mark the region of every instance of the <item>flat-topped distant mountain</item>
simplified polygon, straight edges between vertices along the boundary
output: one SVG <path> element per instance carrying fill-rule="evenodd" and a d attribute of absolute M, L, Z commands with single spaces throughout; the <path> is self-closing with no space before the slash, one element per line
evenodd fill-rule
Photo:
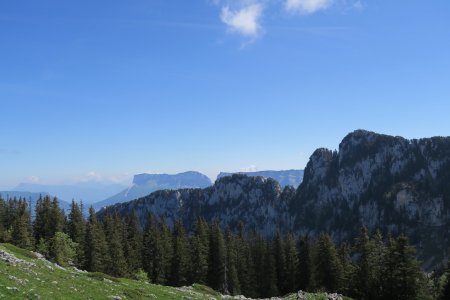
<path fill-rule="evenodd" d="M 94 208 L 99 209 L 106 206 L 128 201 L 140 198 L 150 194 L 151 193 L 158 190 L 188 188 L 204 188 L 212 185 L 211 180 L 205 175 L 201 173 L 193 171 L 185 172 L 171 175 L 169 174 L 139 174 L 134 176 L 133 182 L 132 186 L 124 190 L 113 196 L 94 204 Z"/>
<path fill-rule="evenodd" d="M 237 172 L 233 173 L 221 172 L 216 178 L 219 179 L 226 176 L 230 176 L 233 174 L 243 174 L 249 176 L 259 176 L 264 177 L 271 178 L 275 180 L 283 187 L 290 185 L 296 188 L 299 186 L 303 179 L 304 170 L 295 170 L 285 170 L 277 171 L 269 170 L 265 171 L 247 172 Z"/>
<path fill-rule="evenodd" d="M 28 192 L 10 191 L 0 191 L 0 198 L 4 199 L 5 200 L 17 198 L 15 199 L 24 199 L 30 202 L 31 202 L 31 208 L 32 216 L 34 215 L 36 202 L 41 196 L 43 197 L 48 196 L 52 198 L 53 198 L 51 195 L 45 192 L 35 193 Z M 71 210 L 70 209 L 70 204 L 67 202 L 58 198 L 59 203 L 59 207 L 63 209 L 66 213 Z"/>
<path fill-rule="evenodd" d="M 76 202 L 82 200 L 84 204 L 89 204 L 100 201 L 123 190 L 126 186 L 122 184 L 97 182 L 93 181 L 83 182 L 67 185 L 47 185 L 31 183 L 21 183 L 13 190 L 16 191 L 38 193 L 45 192 L 70 202 L 73 198 Z"/>
<path fill-rule="evenodd" d="M 218 179 L 212 187 L 201 189 L 186 189 L 156 192 L 137 200 L 113 206 L 99 212 L 99 216 L 116 211 L 125 216 L 135 210 L 144 223 L 149 213 L 164 217 L 168 223 L 180 219 L 189 230 L 196 218 L 201 217 L 208 221 L 217 221 L 235 231 L 239 222 L 243 222 L 248 230 L 255 230 L 270 237 L 277 229 L 282 233 L 293 232 L 299 235 L 317 236 L 323 232 L 328 232 L 337 241 L 352 241 L 358 233 L 361 226 L 365 225 L 372 231 L 379 230 L 385 235 L 389 233 L 395 235 L 403 233 L 410 237 L 424 263 L 424 267 L 429 269 L 449 256 L 450 238 L 450 137 L 438 137 L 409 140 L 399 137 L 384 135 L 362 130 L 357 130 L 347 135 L 339 145 L 339 150 L 318 149 L 311 156 L 304 173 L 304 180 L 296 190 L 290 187 L 283 188 L 273 179 L 261 177 L 250 177 L 238 174 Z"/>

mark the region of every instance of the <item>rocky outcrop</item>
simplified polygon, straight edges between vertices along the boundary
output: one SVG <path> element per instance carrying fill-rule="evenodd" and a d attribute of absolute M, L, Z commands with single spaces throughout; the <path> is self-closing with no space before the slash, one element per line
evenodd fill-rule
<path fill-rule="evenodd" d="M 403 138 L 377 134 L 372 132 L 358 130 L 346 136 L 339 146 L 339 151 L 320 149 L 314 152 L 305 170 L 304 180 L 291 204 L 291 208 L 295 213 L 294 228 L 299 232 L 315 235 L 322 231 L 330 232 L 336 240 L 352 239 L 360 226 L 364 225 L 373 230 L 377 229 L 395 234 L 406 233 L 418 247 L 424 258 L 431 257 L 439 251 L 443 254 L 449 245 L 448 237 L 450 214 L 450 138 L 437 137 L 428 139 L 408 140 Z"/>
<path fill-rule="evenodd" d="M 230 176 L 233 174 L 243 174 L 249 176 L 259 176 L 264 177 L 271 178 L 275 180 L 283 187 L 290 185 L 296 188 L 299 186 L 303 179 L 304 171 L 302 170 L 287 170 L 275 171 L 270 170 L 266 171 L 246 172 L 229 173 L 225 172 L 218 173 L 217 180 L 223 177 Z"/>
<path fill-rule="evenodd" d="M 417 248 L 426 268 L 442 261 L 450 244 L 450 138 L 438 137 L 413 140 L 358 130 L 346 136 L 339 145 L 339 150 L 318 149 L 311 156 L 304 173 L 303 181 L 296 191 L 291 186 L 284 189 L 274 180 L 266 177 L 251 177 L 236 174 L 218 179 L 213 186 L 203 189 L 187 189 L 159 191 L 140 199 L 106 208 L 100 214 L 116 211 L 124 215 L 134 210 L 145 224 L 149 212 L 164 217 L 170 223 L 177 219 L 181 219 L 189 230 L 197 217 L 202 217 L 211 222 L 216 221 L 233 229 L 242 221 L 250 231 L 254 229 L 265 236 L 271 236 L 277 229 L 283 232 L 293 232 L 298 235 L 306 234 L 316 236 L 323 232 L 330 233 L 336 241 L 352 241 L 363 224 L 373 231 L 378 230 L 395 235 L 401 233 L 408 235 Z"/>
<path fill-rule="evenodd" d="M 291 187 L 281 188 L 279 184 L 273 179 L 261 177 L 251 177 L 236 174 L 230 177 L 225 177 L 217 180 L 213 186 L 205 189 L 187 189 L 158 191 L 137 200 L 108 207 L 99 212 L 99 216 L 109 213 L 116 212 L 125 215 L 133 211 L 137 213 L 144 225 L 149 213 L 164 217 L 167 223 L 172 224 L 174 220 L 181 219 L 187 228 L 191 228 L 193 223 L 200 216 L 210 222 L 218 222 L 225 227 L 229 225 L 232 229 L 236 229 L 241 221 L 249 229 L 255 229 L 265 235 L 272 235 L 277 228 L 287 231 L 292 227 L 292 217 L 288 210 L 288 205 L 296 191 Z"/>

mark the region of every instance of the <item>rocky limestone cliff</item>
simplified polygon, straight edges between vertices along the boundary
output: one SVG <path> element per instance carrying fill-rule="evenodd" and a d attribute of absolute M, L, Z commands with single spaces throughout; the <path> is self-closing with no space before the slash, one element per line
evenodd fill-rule
<path fill-rule="evenodd" d="M 270 178 L 235 175 L 218 179 L 213 186 L 203 189 L 188 189 L 159 191 L 138 200 L 110 207 L 98 214 L 117 211 L 123 215 L 135 210 L 144 224 L 149 212 L 165 217 L 169 223 L 176 219 L 181 219 L 189 230 L 197 217 L 202 217 L 209 221 L 216 221 L 235 230 L 239 222 L 243 222 L 248 230 L 254 229 L 265 236 L 270 236 L 278 229 L 282 232 L 293 232 L 298 235 L 305 234 L 316 236 L 323 232 L 329 233 L 337 241 L 352 241 L 358 233 L 361 226 L 366 225 L 371 231 L 378 230 L 385 234 L 406 234 L 416 246 L 426 268 L 442 261 L 450 246 L 450 138 L 438 137 L 413 140 L 358 130 L 346 136 L 339 145 L 339 150 L 318 149 L 311 156 L 304 173 L 303 181 L 296 191 L 291 187 L 282 189 L 278 183 Z"/>
<path fill-rule="evenodd" d="M 303 179 L 304 170 L 297 170 L 291 169 L 293 170 L 287 170 L 275 171 L 269 170 L 265 171 L 247 172 L 242 172 L 232 173 L 222 172 L 217 176 L 217 180 L 223 177 L 230 176 L 233 174 L 243 174 L 249 176 L 259 176 L 264 177 L 271 178 L 275 180 L 283 187 L 290 185 L 296 188 L 299 186 Z"/>
<path fill-rule="evenodd" d="M 99 212 L 100 217 L 105 214 L 115 212 L 125 215 L 135 210 L 144 225 L 149 213 L 164 217 L 168 224 L 172 224 L 174 220 L 180 219 L 189 230 L 193 223 L 198 217 L 202 217 L 211 222 L 217 221 L 225 227 L 229 225 L 231 229 L 237 229 L 239 222 L 243 222 L 248 230 L 255 229 L 261 233 L 268 236 L 273 234 L 277 227 L 287 232 L 292 226 L 292 218 L 288 210 L 288 205 L 296 191 L 291 187 L 282 188 L 274 179 L 259 177 L 250 177 L 237 174 L 217 180 L 213 186 L 203 189 L 187 189 L 158 191 L 137 200 L 108 207 Z"/>
<path fill-rule="evenodd" d="M 304 180 L 291 204 L 291 210 L 295 212 L 294 231 L 315 235 L 322 231 L 330 232 L 337 240 L 352 239 L 356 234 L 359 226 L 364 225 L 373 230 L 378 229 L 385 233 L 389 232 L 393 234 L 406 233 L 417 246 L 423 258 L 430 259 L 427 263 L 432 264 L 434 254 L 440 250 L 443 254 L 449 246 L 448 232 L 450 234 L 450 138 L 438 137 L 415 140 L 409 140 L 399 137 L 388 136 L 360 130 L 348 134 L 339 145 L 339 151 L 320 149 L 314 152 L 305 170 Z"/>

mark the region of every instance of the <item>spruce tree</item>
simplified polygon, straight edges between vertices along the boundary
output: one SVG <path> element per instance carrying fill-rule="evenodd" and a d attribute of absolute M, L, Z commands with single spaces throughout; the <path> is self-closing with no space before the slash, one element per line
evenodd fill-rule
<path fill-rule="evenodd" d="M 38 242 L 41 238 L 45 240 L 43 241 L 49 242 L 56 232 L 62 232 L 65 227 L 65 218 L 64 211 L 59 208 L 59 203 L 56 197 L 52 201 L 49 196 L 45 196 L 38 199 L 35 210 L 36 212 L 33 231 L 34 231 L 35 241 Z"/>
<path fill-rule="evenodd" d="M 355 276 L 354 281 L 356 286 L 354 295 L 362 299 L 371 299 L 370 294 L 373 277 L 372 271 L 374 266 L 373 266 L 371 257 L 373 250 L 373 246 L 370 239 L 367 227 L 362 227 L 359 236 L 356 240 L 356 250 L 359 257 L 357 261 L 357 267 L 355 271 Z"/>
<path fill-rule="evenodd" d="M 311 287 L 311 283 L 313 270 L 312 259 L 310 240 L 309 240 L 308 236 L 304 236 L 306 237 L 301 238 L 299 242 L 299 251 L 298 276 L 298 288 L 303 291 L 309 291 Z"/>
<path fill-rule="evenodd" d="M 262 278 L 262 284 L 263 288 L 261 291 L 263 297 L 268 298 L 277 296 L 279 292 L 277 284 L 277 273 L 276 264 L 273 245 L 269 242 L 264 243 L 266 248 L 263 262 L 263 266 L 265 271 Z"/>
<path fill-rule="evenodd" d="M 229 293 L 227 284 L 226 271 L 226 249 L 222 231 L 218 223 L 214 223 L 210 229 L 210 239 L 209 246 L 210 254 L 209 252 L 208 273 L 208 285 L 214 289 L 221 292 L 225 294 Z"/>
<path fill-rule="evenodd" d="M 266 283 L 267 280 L 265 279 L 266 273 L 265 265 L 266 263 L 266 250 L 267 252 L 266 242 L 253 230 L 250 240 L 250 244 L 251 250 L 252 260 L 254 264 L 255 284 L 255 294 L 251 297 L 260 298 L 264 298 L 265 294 L 265 290 L 267 290 Z"/>
<path fill-rule="evenodd" d="M 34 243 L 32 234 L 31 217 L 29 211 L 27 202 L 24 200 L 19 200 L 17 203 L 15 215 L 15 219 L 12 225 L 12 241 L 16 246 L 27 249 L 32 250 L 34 247 Z"/>
<path fill-rule="evenodd" d="M 156 262 L 155 261 L 157 257 L 158 238 L 158 230 L 156 221 L 153 215 L 149 213 L 146 225 L 144 229 L 143 238 L 142 258 L 142 262 L 143 270 L 147 273 L 149 278 L 151 282 L 156 282 L 155 267 Z"/>
<path fill-rule="evenodd" d="M 391 240 L 387 252 L 385 272 L 385 278 L 389 279 L 385 284 L 383 299 L 391 299 L 395 300 L 406 299 L 418 299 L 421 292 L 423 280 L 423 275 L 421 272 L 419 263 L 415 256 L 415 249 L 411 246 L 409 244 L 408 238 L 402 235 L 395 240 Z"/>
<path fill-rule="evenodd" d="M 122 221 L 116 213 L 112 218 L 109 214 L 103 219 L 105 235 L 108 246 L 108 261 L 105 267 L 105 272 L 111 275 L 118 277 L 122 277 L 126 275 L 129 275 L 127 262 L 125 258 L 123 249 L 124 245 L 123 232 L 124 230 Z"/>
<path fill-rule="evenodd" d="M 298 290 L 298 282 L 297 282 L 299 266 L 298 254 L 295 240 L 292 234 L 288 234 L 286 238 L 285 245 L 284 244 L 285 250 L 285 258 L 286 256 L 285 265 L 286 265 L 285 270 L 285 282 L 283 294 L 295 292 Z"/>
<path fill-rule="evenodd" d="M 284 295 L 287 291 L 285 274 L 286 276 L 286 259 L 284 246 L 283 241 L 281 234 L 277 231 L 274 238 L 273 243 L 273 253 L 275 262 L 276 276 L 276 283 L 279 290 Z"/>
<path fill-rule="evenodd" d="M 325 291 L 334 292 L 338 291 L 341 287 L 343 274 L 342 267 L 339 260 L 335 246 L 330 236 L 326 234 L 322 234 L 318 240 L 317 251 L 315 261 L 315 280 L 318 288 L 327 290 Z"/>
<path fill-rule="evenodd" d="M 257 290 L 257 284 L 256 280 L 255 267 L 252 255 L 250 241 L 246 239 L 244 226 L 242 222 L 238 226 L 238 234 L 236 242 L 237 254 L 237 268 L 238 278 L 240 285 L 242 294 L 249 297 L 254 298 L 258 297 Z"/>
<path fill-rule="evenodd" d="M 172 236 L 169 228 L 165 222 L 166 221 L 162 218 L 159 223 L 158 229 L 159 233 L 155 242 L 155 258 L 153 261 L 153 273 L 152 277 L 154 282 L 160 284 L 167 284 L 170 276 L 171 270 L 171 263 L 173 256 Z"/>
<path fill-rule="evenodd" d="M 84 267 L 84 250 L 85 246 L 84 242 L 86 233 L 86 226 L 82 211 L 82 203 L 79 204 L 72 200 L 70 214 L 69 212 L 67 229 L 69 236 L 77 245 L 75 261 L 75 265 L 79 267 Z"/>
<path fill-rule="evenodd" d="M 229 228 L 226 233 L 226 247 L 227 251 L 226 258 L 226 272 L 227 284 L 228 290 L 231 295 L 237 295 L 241 294 L 241 289 L 239 280 L 237 272 L 237 264 L 238 256 L 236 239 Z"/>
<path fill-rule="evenodd" d="M 133 210 L 131 214 L 128 217 L 125 231 L 126 233 L 125 254 L 127 259 L 127 262 L 131 272 L 134 273 L 138 271 L 138 270 L 142 268 L 142 237 L 139 220 L 137 216 L 135 211 Z"/>
<path fill-rule="evenodd" d="M 186 233 L 181 221 L 176 221 L 174 226 L 173 233 L 173 256 L 171 270 L 171 274 L 169 283 L 174 286 L 182 286 L 188 283 L 190 267 L 189 247 L 187 238 Z"/>
<path fill-rule="evenodd" d="M 0 242 L 5 242 L 6 225 L 6 204 L 4 200 L 0 194 Z"/>
<path fill-rule="evenodd" d="M 338 255 L 339 259 L 342 266 L 343 273 L 342 280 L 342 286 L 341 293 L 347 295 L 351 295 L 354 289 L 354 276 L 356 267 L 354 265 L 351 258 L 350 245 L 344 243 L 339 246 Z"/>
<path fill-rule="evenodd" d="M 208 225 L 204 220 L 198 219 L 194 226 L 194 231 L 192 239 L 192 250 L 191 254 L 192 266 L 191 272 L 192 276 L 192 282 L 197 283 L 206 284 L 207 281 L 208 271 L 209 240 Z"/>
<path fill-rule="evenodd" d="M 108 247 L 105 236 L 104 232 L 103 227 L 98 221 L 93 207 L 90 207 L 89 212 L 89 216 L 86 228 L 85 247 L 85 269 L 92 272 L 107 272 L 107 265 L 109 261 L 108 252 Z"/>

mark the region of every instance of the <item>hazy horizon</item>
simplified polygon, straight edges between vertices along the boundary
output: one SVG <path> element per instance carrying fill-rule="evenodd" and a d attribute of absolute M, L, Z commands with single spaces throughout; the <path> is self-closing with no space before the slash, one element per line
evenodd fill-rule
<path fill-rule="evenodd" d="M 177 173 L 189 170 L 199 171 L 214 180 L 220 171 L 303 169 L 313 151 L 321 147 L 336 149 L 344 136 L 357 128 L 411 138 L 449 136 L 450 56 L 450 2 L 441 0 L 428 3 L 403 1 L 325 0 L 304 2 L 264 0 L 144 1 L 122 2 L 101 0 L 97 1 L 57 2 L 46 0 L 37 2 L 5 2 L 0 4 L 0 33 L 3 38 L 0 50 L 0 105 L 2 113 L 0 120 L 0 166 L 0 190 L 10 189 L 22 182 L 61 184 L 88 181 L 130 183 L 133 175 L 140 173 Z"/>

